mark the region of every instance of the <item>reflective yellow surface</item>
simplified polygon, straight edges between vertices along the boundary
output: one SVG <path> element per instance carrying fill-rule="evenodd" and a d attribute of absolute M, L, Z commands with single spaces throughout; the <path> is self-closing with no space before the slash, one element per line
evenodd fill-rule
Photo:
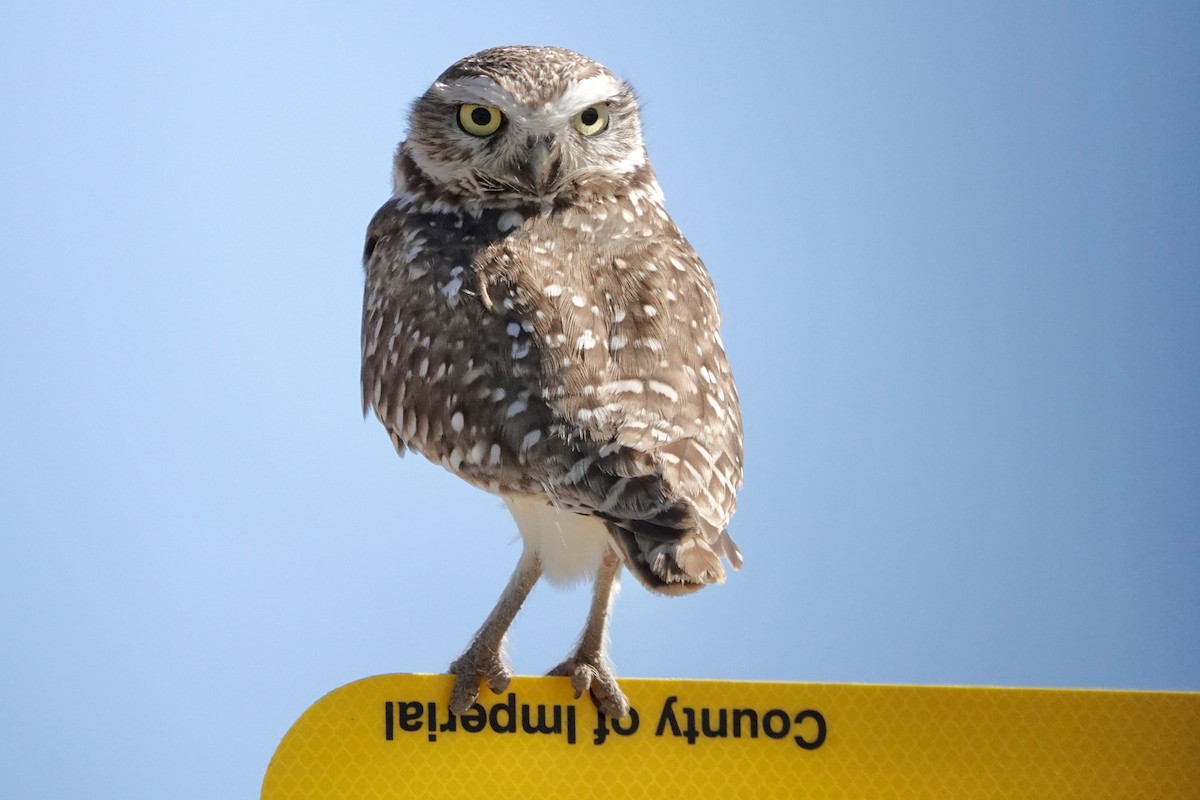
<path fill-rule="evenodd" d="M 443 675 L 385 675 L 357 681 L 327 695 L 307 710 L 284 737 L 265 774 L 263 800 L 413 798 L 652 798 L 1200 798 L 1200 693 L 1174 693 L 622 679 L 621 683 L 637 714 L 615 722 L 601 717 L 588 699 L 573 700 L 567 678 L 517 677 L 501 696 L 485 692 L 471 712 L 453 718 L 445 708 L 453 678 Z"/>

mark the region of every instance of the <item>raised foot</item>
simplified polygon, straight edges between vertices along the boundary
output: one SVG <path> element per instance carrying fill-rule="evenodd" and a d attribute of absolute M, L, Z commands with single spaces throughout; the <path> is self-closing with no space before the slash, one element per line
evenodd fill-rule
<path fill-rule="evenodd" d="M 504 692 L 511 682 L 512 672 L 503 662 L 500 655 L 495 652 L 483 652 L 474 648 L 470 648 L 450 665 L 449 672 L 456 676 L 449 703 L 451 714 L 460 715 L 466 712 L 476 701 L 480 692 L 481 679 L 492 692 L 498 694 Z"/>
<path fill-rule="evenodd" d="M 619 687 L 611 670 L 601 657 L 591 658 L 576 654 L 551 670 L 547 675 L 569 677 L 576 698 L 581 697 L 585 692 L 589 692 L 597 708 L 609 718 L 619 719 L 628 715 L 630 707 L 628 701 Z"/>

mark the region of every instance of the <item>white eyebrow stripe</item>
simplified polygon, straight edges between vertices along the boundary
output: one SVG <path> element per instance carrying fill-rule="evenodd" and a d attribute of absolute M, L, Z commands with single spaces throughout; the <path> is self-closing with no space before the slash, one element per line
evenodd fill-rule
<path fill-rule="evenodd" d="M 492 105 L 507 110 L 517 104 L 515 98 L 507 91 L 490 78 L 483 76 L 470 76 L 457 79 L 449 83 L 437 82 L 432 86 L 430 91 L 448 104 L 469 103 Z"/>
<path fill-rule="evenodd" d="M 609 75 L 597 75 L 572 83 L 546 110 L 550 115 L 569 117 L 591 105 L 606 101 L 621 93 L 623 87 L 620 81 Z"/>

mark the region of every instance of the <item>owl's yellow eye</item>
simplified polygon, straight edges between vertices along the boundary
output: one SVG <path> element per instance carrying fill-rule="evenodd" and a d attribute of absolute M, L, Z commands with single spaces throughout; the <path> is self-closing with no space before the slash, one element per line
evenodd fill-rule
<path fill-rule="evenodd" d="M 500 127 L 504 118 L 501 112 L 497 107 L 473 104 L 461 104 L 458 110 L 458 123 L 463 130 L 472 136 L 485 137 L 494 134 Z"/>
<path fill-rule="evenodd" d="M 587 107 L 573 117 L 572 122 L 576 129 L 586 137 L 594 136 L 602 132 L 607 128 L 609 121 L 609 114 L 605 104 L 599 103 Z"/>

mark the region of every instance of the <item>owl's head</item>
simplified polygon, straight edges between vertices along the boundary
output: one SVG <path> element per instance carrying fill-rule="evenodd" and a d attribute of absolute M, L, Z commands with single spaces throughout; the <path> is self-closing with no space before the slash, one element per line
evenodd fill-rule
<path fill-rule="evenodd" d="M 488 49 L 463 59 L 448 68 L 412 106 L 409 136 L 397 152 L 397 192 L 414 166 L 439 191 L 461 200 L 507 203 L 542 202 L 583 193 L 615 193 L 636 183 L 635 176 L 641 170 L 651 182 L 637 103 L 632 88 L 599 63 L 562 48 L 517 46 Z"/>

